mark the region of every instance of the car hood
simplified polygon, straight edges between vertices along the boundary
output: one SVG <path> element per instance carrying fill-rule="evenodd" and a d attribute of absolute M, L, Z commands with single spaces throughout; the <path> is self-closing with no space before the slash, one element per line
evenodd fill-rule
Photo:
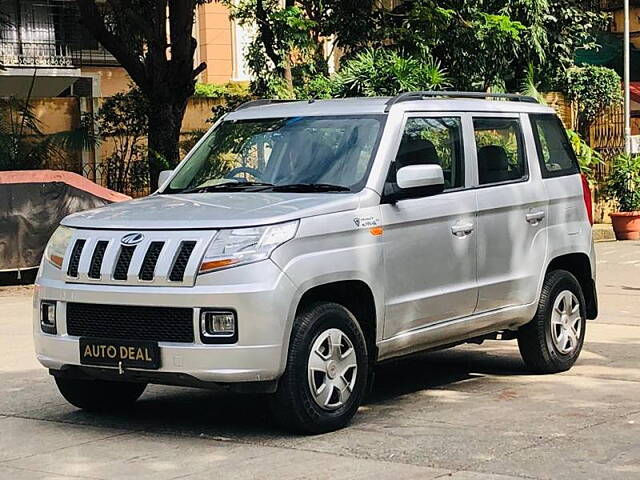
<path fill-rule="evenodd" d="M 156 195 L 81 212 L 68 216 L 62 221 L 63 225 L 78 228 L 144 230 L 189 229 L 210 229 L 250 226 L 282 222 L 312 216 L 355 209 L 359 204 L 359 194 L 315 193 L 311 194 L 267 192 L 235 192 L 233 193 L 209 193 L 181 195 Z"/>

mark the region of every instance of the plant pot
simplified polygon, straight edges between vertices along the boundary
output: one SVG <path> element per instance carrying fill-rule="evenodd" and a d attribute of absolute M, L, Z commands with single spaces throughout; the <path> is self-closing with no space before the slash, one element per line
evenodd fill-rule
<path fill-rule="evenodd" d="M 624 212 L 610 213 L 612 224 L 615 234 L 617 240 L 640 240 L 640 211 L 636 211 L 632 212 Z"/>

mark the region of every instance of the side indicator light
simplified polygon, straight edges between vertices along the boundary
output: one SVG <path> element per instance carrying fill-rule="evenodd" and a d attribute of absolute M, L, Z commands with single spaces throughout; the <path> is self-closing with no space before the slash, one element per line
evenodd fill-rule
<path fill-rule="evenodd" d="M 369 229 L 370 233 L 374 236 L 379 236 L 383 235 L 384 231 L 383 227 L 374 227 Z"/>
<path fill-rule="evenodd" d="M 226 267 L 237 263 L 237 259 L 219 259 L 221 260 L 206 261 L 202 262 L 201 266 L 199 270 L 200 273 L 205 273 L 217 269 Z"/>
<path fill-rule="evenodd" d="M 62 257 L 55 255 L 51 255 L 50 257 L 50 261 L 59 268 L 62 268 L 63 260 L 64 260 L 63 257 Z"/>

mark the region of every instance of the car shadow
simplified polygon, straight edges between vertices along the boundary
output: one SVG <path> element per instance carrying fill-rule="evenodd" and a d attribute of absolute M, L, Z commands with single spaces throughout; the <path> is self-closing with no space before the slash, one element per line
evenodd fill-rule
<path fill-rule="evenodd" d="M 269 400 L 266 395 L 237 394 L 187 388 L 169 387 L 152 385 L 138 402 L 128 410 L 107 414 L 97 414 L 69 408 L 47 416 L 49 420 L 86 424 L 94 426 L 161 432 L 173 434 L 245 441 L 266 441 L 270 438 L 286 438 L 291 437 L 272 422 L 268 406 Z M 376 367 L 374 384 L 364 402 L 364 407 L 370 409 L 385 404 L 392 404 L 399 398 L 416 392 L 448 386 L 487 375 L 524 375 L 529 374 L 519 356 L 474 348 L 456 348 L 434 352 L 418 354 L 386 362 Z M 424 402 L 435 401 L 425 397 Z"/>
<path fill-rule="evenodd" d="M 504 352 L 496 353 L 489 349 L 466 347 L 457 348 L 417 354 L 383 363 L 376 368 L 374 385 L 367 399 L 367 403 L 381 403 L 403 395 L 414 393 L 420 391 L 448 386 L 468 380 L 490 375 L 495 376 L 526 375 L 530 374 L 519 355 L 508 355 Z"/>

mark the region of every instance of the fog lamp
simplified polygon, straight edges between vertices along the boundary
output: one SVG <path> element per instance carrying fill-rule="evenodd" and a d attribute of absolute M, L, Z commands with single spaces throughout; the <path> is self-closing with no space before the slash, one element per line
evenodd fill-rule
<path fill-rule="evenodd" d="M 237 340 L 237 324 L 236 315 L 234 311 L 202 310 L 200 323 L 201 327 L 201 338 L 204 343 L 235 343 Z"/>
<path fill-rule="evenodd" d="M 40 321 L 41 329 L 44 333 L 53 334 L 57 334 L 56 317 L 56 302 L 41 302 L 40 315 Z"/>

